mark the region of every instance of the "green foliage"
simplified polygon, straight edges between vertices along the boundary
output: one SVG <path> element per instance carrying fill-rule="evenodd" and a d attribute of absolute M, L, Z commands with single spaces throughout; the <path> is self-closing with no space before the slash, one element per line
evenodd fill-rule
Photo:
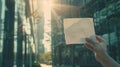
<path fill-rule="evenodd" d="M 41 67 L 39 63 L 34 63 L 33 62 L 32 67 Z"/>
<path fill-rule="evenodd" d="M 42 62 L 47 62 L 52 60 L 51 52 L 47 52 L 49 53 L 39 54 L 38 57 L 39 61 Z"/>

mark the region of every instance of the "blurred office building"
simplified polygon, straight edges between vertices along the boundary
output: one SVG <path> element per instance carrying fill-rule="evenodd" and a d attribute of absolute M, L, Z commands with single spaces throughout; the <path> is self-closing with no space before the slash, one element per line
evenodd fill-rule
<path fill-rule="evenodd" d="M 43 19 L 42 10 L 37 6 L 40 5 L 40 4 L 38 0 L 17 0 L 19 1 L 13 0 L 0 0 L 0 49 L 0 67 L 32 67 L 35 61 L 37 61 L 36 59 L 38 52 L 38 46 L 41 44 L 38 44 L 38 41 L 37 41 L 39 37 L 37 35 L 38 26 L 43 26 Z M 41 38 L 42 40 L 42 37 L 41 36 L 39 40 L 39 43 Z M 42 18 L 39 17 L 41 16 Z M 42 36 L 42 34 L 40 35 Z"/>
<path fill-rule="evenodd" d="M 67 18 L 93 18 L 95 27 L 95 30 L 96 34 L 101 36 L 106 39 L 109 44 L 108 47 L 108 51 L 111 56 L 118 62 L 120 62 L 120 52 L 119 47 L 120 42 L 119 31 L 120 20 L 119 19 L 120 15 L 119 6 L 120 1 L 118 0 L 73 0 L 61 0 L 57 1 L 57 0 L 55 1 L 55 5 L 59 5 L 60 6 L 55 6 L 53 7 L 52 20 L 52 42 L 53 60 L 53 67 L 58 66 L 62 66 L 62 65 L 71 67 L 75 67 L 75 65 L 81 66 L 84 67 L 92 66 L 97 67 L 101 67 L 101 65 L 94 59 L 94 55 L 88 50 L 83 46 L 78 44 L 70 45 L 66 45 L 65 42 L 64 34 L 63 29 L 63 20 Z M 57 8 L 55 7 L 59 7 L 59 9 Z"/>

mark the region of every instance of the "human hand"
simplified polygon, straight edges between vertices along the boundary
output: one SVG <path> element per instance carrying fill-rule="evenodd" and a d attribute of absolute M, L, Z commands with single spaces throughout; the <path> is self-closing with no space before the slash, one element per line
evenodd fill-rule
<path fill-rule="evenodd" d="M 100 60 L 105 58 L 103 57 L 107 55 L 107 45 L 108 45 L 106 41 L 100 37 L 98 36 L 96 36 L 96 41 L 93 40 L 89 38 L 86 38 L 86 43 L 83 45 L 92 51 L 94 52 L 96 60 L 100 62 L 102 61 Z"/>

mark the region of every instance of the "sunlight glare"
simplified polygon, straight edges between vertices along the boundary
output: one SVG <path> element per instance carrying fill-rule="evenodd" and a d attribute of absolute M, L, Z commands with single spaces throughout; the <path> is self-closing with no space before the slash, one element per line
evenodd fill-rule
<path fill-rule="evenodd" d="M 50 44 L 51 46 L 51 12 L 52 4 L 52 0 L 45 0 L 43 1 L 43 5 L 44 19 L 44 36 L 43 43 L 45 48 L 45 52 L 51 51 L 50 48 L 51 48 Z M 50 34 L 50 35 L 49 36 L 49 34 Z"/>
<path fill-rule="evenodd" d="M 51 12 L 52 4 L 52 0 L 44 0 L 43 3 L 43 9 L 44 13 Z"/>

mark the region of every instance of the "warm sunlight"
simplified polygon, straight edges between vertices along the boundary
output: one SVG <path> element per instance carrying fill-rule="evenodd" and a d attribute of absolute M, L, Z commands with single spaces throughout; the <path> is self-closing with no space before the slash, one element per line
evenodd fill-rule
<path fill-rule="evenodd" d="M 44 0 L 43 3 L 43 9 L 46 10 L 51 10 L 52 4 L 52 0 Z"/>
<path fill-rule="evenodd" d="M 51 35 L 48 34 L 51 34 L 51 12 L 52 4 L 52 0 L 44 0 L 43 2 L 43 6 L 44 20 L 44 36 L 43 43 L 46 51 L 44 52 L 52 51 L 50 50 L 51 48 Z"/>
<path fill-rule="evenodd" d="M 46 19 L 50 19 L 51 17 L 50 13 L 51 14 L 52 2 L 52 0 L 44 0 L 43 3 L 43 10 L 45 18 Z"/>

